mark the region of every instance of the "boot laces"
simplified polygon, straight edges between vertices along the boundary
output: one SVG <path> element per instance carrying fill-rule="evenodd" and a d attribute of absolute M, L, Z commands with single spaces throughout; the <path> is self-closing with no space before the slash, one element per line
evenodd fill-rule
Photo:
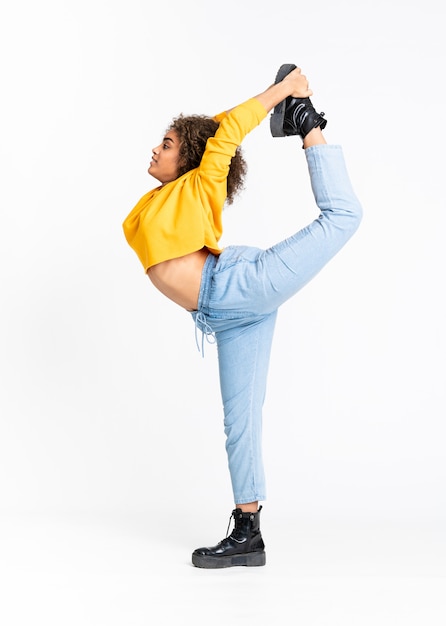
<path fill-rule="evenodd" d="M 226 538 L 228 538 L 229 534 L 229 527 L 230 529 L 232 519 L 234 519 L 234 527 L 233 531 L 237 529 L 236 527 L 236 523 L 235 519 L 236 519 L 237 509 L 233 510 L 230 516 L 226 533 Z M 251 522 L 255 519 L 255 517 L 253 513 L 251 513 L 249 518 Z M 239 513 L 240 517 L 244 514 L 242 513 L 243 512 Z"/>
<path fill-rule="evenodd" d="M 234 509 L 231 514 L 229 520 L 227 529 L 226 533 L 226 537 L 227 539 L 229 535 L 229 531 L 231 524 L 232 519 L 234 518 L 234 523 L 235 521 L 235 516 L 236 512 Z"/>

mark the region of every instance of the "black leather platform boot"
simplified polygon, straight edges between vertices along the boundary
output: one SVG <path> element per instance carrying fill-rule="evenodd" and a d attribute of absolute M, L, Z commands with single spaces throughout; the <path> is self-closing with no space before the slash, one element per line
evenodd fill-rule
<path fill-rule="evenodd" d="M 264 548 L 265 548 L 260 529 L 260 512 L 262 508 L 261 505 L 256 513 L 245 513 L 239 508 L 233 510 L 230 520 L 234 517 L 234 528 L 230 535 L 213 547 L 204 547 L 195 550 L 192 555 L 192 562 L 196 567 L 212 569 L 236 566 L 265 566 L 266 558 Z"/>
<path fill-rule="evenodd" d="M 313 106 L 310 98 L 294 98 L 290 96 L 275 107 L 270 119 L 270 124 L 271 134 L 275 137 L 280 137 L 298 135 L 303 139 L 315 127 L 325 128 L 327 122 L 324 118 L 324 112 L 317 113 Z M 284 77 L 297 67 L 292 64 L 284 64 L 279 69 L 276 76 L 275 84 L 282 81 Z"/>

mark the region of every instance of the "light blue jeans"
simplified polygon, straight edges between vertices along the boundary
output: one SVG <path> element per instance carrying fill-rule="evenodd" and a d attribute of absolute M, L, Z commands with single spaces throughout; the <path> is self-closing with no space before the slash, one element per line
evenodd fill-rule
<path fill-rule="evenodd" d="M 262 407 L 264 402 L 271 346 L 278 307 L 307 284 L 343 246 L 355 232 L 361 220 L 362 210 L 350 183 L 341 147 L 333 145 L 318 145 L 305 150 L 314 197 L 321 214 L 312 223 L 285 240 L 266 250 L 243 246 L 227 246 L 219 256 L 209 254 L 203 270 L 198 309 L 192 313 L 196 325 L 205 335 L 214 334 L 217 342 L 221 391 L 223 403 L 227 453 L 235 504 L 241 504 L 266 499 L 265 480 L 262 458 Z"/>

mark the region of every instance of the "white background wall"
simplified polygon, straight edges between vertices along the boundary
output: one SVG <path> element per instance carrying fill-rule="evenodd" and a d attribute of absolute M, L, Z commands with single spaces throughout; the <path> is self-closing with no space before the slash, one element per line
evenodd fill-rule
<path fill-rule="evenodd" d="M 146 173 L 151 147 L 157 144 L 170 119 L 179 112 L 214 114 L 256 94 L 271 83 L 281 62 L 296 62 L 309 77 L 315 106 L 327 114 L 326 140 L 343 145 L 354 187 L 364 206 L 364 222 L 355 237 L 318 277 L 280 310 L 264 419 L 269 503 L 310 519 L 442 520 L 446 517 L 444 444 L 446 436 L 444 294 L 445 251 L 444 150 L 444 26 L 440 1 L 284 2 L 262 6 L 261 2 L 147 1 L 80 0 L 76 2 L 44 1 L 5 3 L 0 14 L 1 85 L 0 370 L 0 510 L 5 511 L 147 511 L 155 507 L 230 509 L 232 501 L 225 455 L 215 347 L 207 346 L 204 361 L 197 352 L 191 318 L 155 291 L 123 237 L 121 224 L 141 195 L 157 184 Z M 226 213 L 223 242 L 267 246 L 292 233 L 316 216 L 300 141 L 272 139 L 267 120 L 243 143 L 250 170 L 245 193 Z"/>

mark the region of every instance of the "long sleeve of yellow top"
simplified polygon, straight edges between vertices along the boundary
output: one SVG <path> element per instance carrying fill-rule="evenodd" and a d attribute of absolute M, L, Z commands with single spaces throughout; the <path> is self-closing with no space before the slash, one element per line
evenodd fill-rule
<path fill-rule="evenodd" d="M 230 111 L 216 116 L 219 126 L 214 137 L 209 138 L 200 165 L 177 179 L 153 190 L 143 196 L 125 220 L 123 224 L 124 233 L 129 245 L 133 248 L 146 271 L 150 267 L 166 260 L 177 258 L 206 247 L 214 254 L 218 254 L 222 251 L 218 243 L 222 233 L 222 213 L 227 194 L 227 177 L 231 160 L 244 137 L 266 117 L 267 111 L 258 100 L 252 98 Z"/>

